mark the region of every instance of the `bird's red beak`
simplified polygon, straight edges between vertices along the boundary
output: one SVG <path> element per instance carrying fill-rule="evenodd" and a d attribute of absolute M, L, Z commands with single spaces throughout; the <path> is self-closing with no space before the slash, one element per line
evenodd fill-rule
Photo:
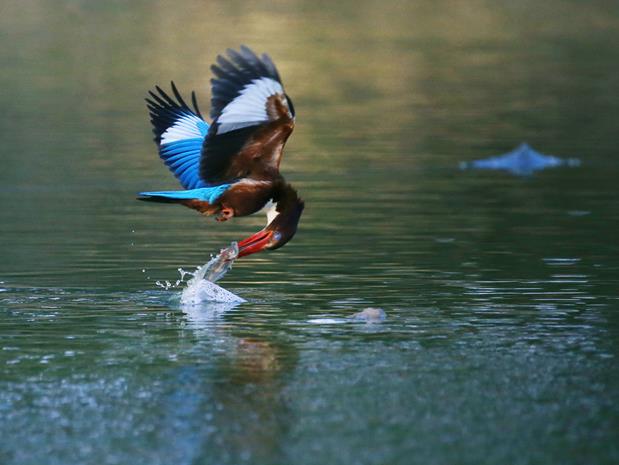
<path fill-rule="evenodd" d="M 239 242 L 238 243 L 239 251 L 238 256 L 239 258 L 245 256 L 262 251 L 269 243 L 273 235 L 273 231 L 262 230 L 257 233 Z"/>

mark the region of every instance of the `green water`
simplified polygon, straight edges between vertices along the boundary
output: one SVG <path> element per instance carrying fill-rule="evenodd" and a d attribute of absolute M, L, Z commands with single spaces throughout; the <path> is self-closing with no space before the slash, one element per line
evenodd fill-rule
<path fill-rule="evenodd" d="M 619 464 L 619 210 L 618 206 L 619 10 L 614 2 L 531 1 L 465 2 L 280 1 L 268 4 L 236 1 L 126 2 L 7 0 L 0 7 L 0 135 L 0 258 L 0 464 L 264 464 Z M 297 125 L 281 168 L 307 202 L 298 235 L 283 249 L 238 261 L 220 284 L 250 301 L 226 312 L 180 308 L 177 291 L 162 291 L 154 283 L 206 262 L 210 253 L 263 227 L 262 216 L 218 225 L 185 208 L 136 203 L 135 192 L 177 188 L 174 180 L 157 158 L 143 101 L 147 88 L 174 79 L 182 90 L 196 89 L 204 114 L 208 108 L 210 65 L 217 53 L 243 42 L 273 55 L 297 110 Z M 547 170 L 524 178 L 503 173 L 459 170 L 457 163 L 509 151 L 524 140 L 541 152 L 580 159 L 581 166 Z M 343 318 L 370 305 L 384 308 L 388 318 L 383 324 L 314 324 L 310 320 Z"/>

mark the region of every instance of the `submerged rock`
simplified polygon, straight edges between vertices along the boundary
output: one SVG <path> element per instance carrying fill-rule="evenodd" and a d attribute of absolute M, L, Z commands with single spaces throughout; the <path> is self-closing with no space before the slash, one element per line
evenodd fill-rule
<path fill-rule="evenodd" d="M 356 321 L 364 321 L 368 323 L 376 323 L 384 321 L 386 318 L 386 312 L 381 308 L 368 307 L 359 312 L 352 315 L 349 318 Z"/>
<path fill-rule="evenodd" d="M 481 169 L 504 170 L 516 175 L 529 175 L 536 171 L 559 166 L 580 166 L 580 160 L 573 158 L 564 159 L 551 155 L 546 155 L 536 151 L 527 144 L 523 143 L 515 149 L 505 154 L 484 159 L 460 163 L 460 169 Z"/>

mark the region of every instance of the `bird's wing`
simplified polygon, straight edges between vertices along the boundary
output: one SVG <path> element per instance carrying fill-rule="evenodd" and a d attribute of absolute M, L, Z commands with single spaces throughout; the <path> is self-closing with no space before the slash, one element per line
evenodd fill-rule
<path fill-rule="evenodd" d="M 212 69 L 215 76 L 211 81 L 212 87 L 211 115 L 213 123 L 204 142 L 200 170 L 201 177 L 208 183 L 220 183 L 244 177 L 258 178 L 268 173 L 272 175 L 278 173 L 283 147 L 294 126 L 294 109 L 291 101 L 285 93 L 277 70 L 268 55 L 256 56 L 249 48 L 242 46 L 239 51 L 228 49 L 228 58 L 219 55 Z"/>
<path fill-rule="evenodd" d="M 171 86 L 174 98 L 171 97 L 157 85 L 155 91 L 149 91 L 150 96 L 146 100 L 160 157 L 176 177 L 185 189 L 194 189 L 203 187 L 207 184 L 200 178 L 199 171 L 201 151 L 204 139 L 210 126 L 203 120 L 196 102 L 195 93 L 192 92 L 193 109 L 186 104 L 172 81 Z"/>

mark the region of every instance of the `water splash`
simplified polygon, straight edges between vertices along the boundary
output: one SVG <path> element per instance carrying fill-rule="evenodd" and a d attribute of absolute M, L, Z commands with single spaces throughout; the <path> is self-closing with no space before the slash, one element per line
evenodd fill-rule
<path fill-rule="evenodd" d="M 215 282 L 222 278 L 232 266 L 233 262 L 238 256 L 238 245 L 234 241 L 229 247 L 222 249 L 218 255 L 212 258 L 208 263 L 199 267 L 192 273 L 180 269 L 182 281 L 187 274 L 192 275 L 181 295 L 181 303 L 184 305 L 196 305 L 205 302 L 238 303 L 244 302 L 246 300 L 234 294 L 215 284 Z"/>
<path fill-rule="evenodd" d="M 219 286 L 215 282 L 222 278 L 231 268 L 234 261 L 238 256 L 238 245 L 234 241 L 230 246 L 220 250 L 219 254 L 211 257 L 210 261 L 199 267 L 193 272 L 178 268 L 180 278 L 173 283 L 169 281 L 156 281 L 155 284 L 165 290 L 175 289 L 180 287 L 184 284 L 185 286 L 181 293 L 180 299 L 181 305 L 197 305 L 208 302 L 229 303 L 235 304 L 246 302 L 246 300 Z M 189 276 L 192 277 L 187 281 L 184 279 Z"/>
<path fill-rule="evenodd" d="M 246 300 L 225 289 L 210 281 L 204 280 L 195 281 L 192 277 L 187 286 L 183 291 L 181 295 L 181 305 L 198 305 L 207 302 L 226 303 L 231 303 L 233 304 L 246 302 Z"/>

